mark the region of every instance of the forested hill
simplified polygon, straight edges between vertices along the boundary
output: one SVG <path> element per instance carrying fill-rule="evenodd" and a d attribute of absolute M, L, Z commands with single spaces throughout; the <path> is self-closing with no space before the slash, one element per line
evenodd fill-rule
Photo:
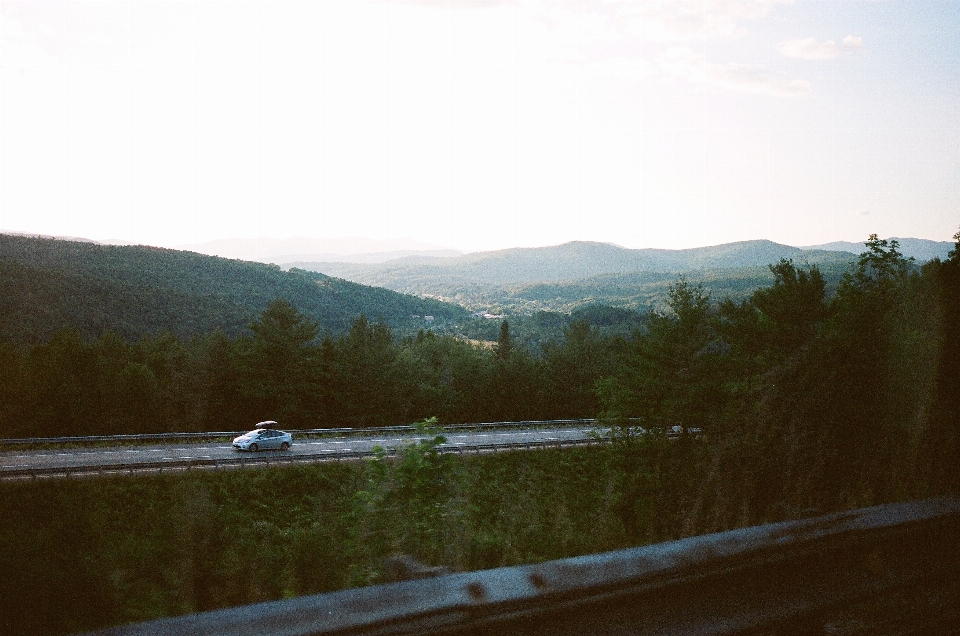
<path fill-rule="evenodd" d="M 142 246 L 113 246 L 94 243 L 0 234 L 0 337 L 18 342 L 43 342 L 64 325 L 75 327 L 87 338 L 95 338 L 110 329 L 128 340 L 168 331 L 182 338 L 219 330 L 233 337 L 245 332 L 247 326 L 275 299 L 285 298 L 326 332 L 341 333 L 362 313 L 372 320 L 381 319 L 396 330 L 415 329 L 425 323 L 416 316 L 433 315 L 438 324 L 463 318 L 467 312 L 456 305 L 396 293 L 304 271 L 283 271 L 277 266 L 206 256 L 189 252 Z"/>

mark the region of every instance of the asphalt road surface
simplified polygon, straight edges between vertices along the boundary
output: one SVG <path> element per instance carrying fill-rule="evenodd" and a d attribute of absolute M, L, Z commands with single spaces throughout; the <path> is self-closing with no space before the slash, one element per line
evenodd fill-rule
<path fill-rule="evenodd" d="M 0 473 L 24 469 L 91 468 L 121 464 L 149 463 L 166 461 L 177 462 L 188 460 L 234 459 L 241 453 L 235 450 L 229 442 L 200 442 L 194 443 L 175 442 L 168 444 L 26 451 L 13 450 L 0 453 Z M 507 431 L 487 431 L 444 433 L 447 442 L 443 447 L 467 447 L 479 445 L 537 443 L 586 439 L 593 428 L 584 426 L 574 427 L 556 427 Z M 253 453 L 243 452 L 243 456 L 298 455 L 307 456 L 328 453 L 334 458 L 338 453 L 368 452 L 378 445 L 385 448 L 399 447 L 404 442 L 423 438 L 415 434 L 407 435 L 382 435 L 367 437 L 313 438 L 295 439 L 289 451 L 270 450 Z"/>

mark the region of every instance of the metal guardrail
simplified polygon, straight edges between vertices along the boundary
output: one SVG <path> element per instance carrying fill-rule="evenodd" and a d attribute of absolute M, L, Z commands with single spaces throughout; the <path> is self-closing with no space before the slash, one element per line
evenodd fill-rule
<path fill-rule="evenodd" d="M 445 634 L 574 634 L 581 636 L 608 634 L 710 634 L 765 633 L 835 633 L 824 621 L 838 608 L 868 599 L 896 598 L 903 590 L 929 589 L 934 597 L 944 589 L 956 588 L 960 565 L 960 498 L 938 498 L 862 509 L 803 520 L 769 524 L 642 547 L 530 565 L 457 574 L 245 606 L 147 622 L 95 632 L 87 636 L 222 636 L 253 633 L 262 636 Z M 935 608 L 907 633 L 955 633 L 960 626 Z M 957 598 L 939 596 L 950 608 Z"/>
<path fill-rule="evenodd" d="M 93 444 L 109 442 L 123 442 L 174 441 L 196 439 L 231 438 L 244 434 L 251 429 L 240 431 L 180 432 L 141 434 L 128 434 L 85 436 L 14 438 L 0 439 L 0 446 L 76 444 Z M 597 419 L 562 419 L 556 420 L 496 422 L 449 425 L 440 427 L 446 431 L 523 428 L 539 426 L 560 426 L 593 425 L 597 424 Z M 389 433 L 411 433 L 417 430 L 411 425 L 362 428 L 284 429 L 293 434 L 305 436 L 350 436 Z"/>
<path fill-rule="evenodd" d="M 359 460 L 377 455 L 374 451 L 349 451 L 333 450 L 320 453 L 300 454 L 267 452 L 250 456 L 240 455 L 228 458 L 198 458 L 72 466 L 15 468 L 11 469 L 0 469 L 0 479 L 17 479 L 47 477 L 96 476 L 115 474 L 133 474 L 146 472 L 185 471 L 196 469 L 229 469 L 315 463 L 319 462 Z M 440 447 L 439 452 L 446 454 L 480 454 L 524 450 L 535 450 L 551 448 L 565 448 L 603 443 L 601 439 L 587 438 L 588 439 L 513 442 L 497 444 L 449 445 Z M 397 448 L 384 448 L 387 457 L 394 457 L 399 453 Z"/>

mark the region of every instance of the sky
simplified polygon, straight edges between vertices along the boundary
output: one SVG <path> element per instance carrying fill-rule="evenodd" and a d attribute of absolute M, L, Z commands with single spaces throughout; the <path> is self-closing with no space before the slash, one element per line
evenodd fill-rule
<path fill-rule="evenodd" d="M 174 246 L 231 238 L 362 237 L 377 240 L 407 239 L 467 251 L 552 245 L 574 240 L 604 241 L 632 248 L 687 248 L 760 238 L 800 246 L 879 235 L 947 240 L 960 228 L 960 0 L 878 1 L 802 0 L 318 0 L 311 2 L 62 2 L 1 0 L 0 5 L 0 230 Z"/>

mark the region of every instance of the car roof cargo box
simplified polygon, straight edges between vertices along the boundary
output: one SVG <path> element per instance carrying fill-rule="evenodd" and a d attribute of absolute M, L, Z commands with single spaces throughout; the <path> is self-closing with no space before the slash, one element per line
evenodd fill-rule
<path fill-rule="evenodd" d="M 264 421 L 256 424 L 255 428 L 260 429 L 267 429 L 276 428 L 279 424 L 275 421 Z"/>

